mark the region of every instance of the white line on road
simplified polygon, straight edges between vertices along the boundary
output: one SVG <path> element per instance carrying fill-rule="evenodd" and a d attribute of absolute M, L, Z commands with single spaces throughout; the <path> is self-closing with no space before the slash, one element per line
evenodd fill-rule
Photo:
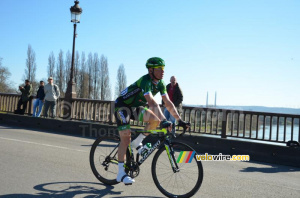
<path fill-rule="evenodd" d="M 82 152 L 88 152 L 88 151 L 73 149 L 72 149 L 65 147 L 58 146 L 46 144 L 39 143 L 27 141 L 20 140 L 16 139 L 12 139 L 8 138 L 0 137 L 0 139 L 13 141 L 25 143 L 38 145 L 50 147 L 62 149 L 75 151 Z"/>

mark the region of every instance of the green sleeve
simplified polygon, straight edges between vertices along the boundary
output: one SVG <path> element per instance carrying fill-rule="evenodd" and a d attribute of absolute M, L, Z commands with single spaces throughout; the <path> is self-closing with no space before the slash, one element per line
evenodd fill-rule
<path fill-rule="evenodd" d="M 141 78 L 137 83 L 140 88 L 141 88 L 143 96 L 144 95 L 147 93 L 150 93 L 151 91 L 151 81 L 146 80 L 145 78 Z"/>
<path fill-rule="evenodd" d="M 160 83 L 159 90 L 161 95 L 163 95 L 167 93 L 166 85 L 165 84 L 163 80 L 161 80 Z"/>

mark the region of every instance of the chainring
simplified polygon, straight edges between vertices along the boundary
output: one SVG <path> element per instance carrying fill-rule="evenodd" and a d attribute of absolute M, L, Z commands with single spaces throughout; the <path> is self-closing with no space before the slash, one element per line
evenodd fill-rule
<path fill-rule="evenodd" d="M 126 168 L 125 169 L 126 174 L 127 174 L 132 178 L 134 178 L 138 176 L 140 172 L 140 169 L 138 164 L 136 163 L 138 162 L 131 162 L 125 165 L 128 167 Z"/>

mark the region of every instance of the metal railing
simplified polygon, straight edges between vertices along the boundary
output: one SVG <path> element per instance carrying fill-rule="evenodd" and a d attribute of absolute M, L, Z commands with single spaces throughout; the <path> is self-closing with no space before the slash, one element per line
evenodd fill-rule
<path fill-rule="evenodd" d="M 299 125 L 300 119 L 300 115 L 288 114 L 283 114 L 262 112 L 246 111 L 225 109 L 209 108 L 197 108 L 184 106 L 183 111 L 182 119 L 191 122 L 191 132 L 196 133 L 212 135 L 218 135 L 224 138 L 228 137 L 248 139 L 283 143 L 291 140 L 300 142 L 300 129 Z"/>
<path fill-rule="evenodd" d="M 191 122 L 191 127 L 190 132 L 198 134 L 216 135 L 225 138 L 229 137 L 272 142 L 284 143 L 291 140 L 300 142 L 300 129 L 299 125 L 300 121 L 300 115 L 271 113 L 263 112 L 246 111 L 212 108 L 201 108 L 197 107 L 183 106 L 182 119 Z M 63 114 L 64 108 L 71 108 L 71 118 L 75 120 L 98 122 L 112 124 L 116 123 L 114 116 L 114 101 L 108 101 L 84 99 L 73 99 L 71 104 L 67 104 L 64 100 L 64 98 L 59 98 L 56 111 L 58 117 L 63 118 Z M 17 107 L 18 100 L 20 99 L 20 95 L 14 94 L 6 94 L 0 93 L 0 111 L 5 112 L 13 112 Z M 32 102 L 35 97 L 31 97 L 25 113 L 31 116 L 32 112 Z M 145 123 L 134 121 L 130 123 L 135 126 L 144 126 Z"/>

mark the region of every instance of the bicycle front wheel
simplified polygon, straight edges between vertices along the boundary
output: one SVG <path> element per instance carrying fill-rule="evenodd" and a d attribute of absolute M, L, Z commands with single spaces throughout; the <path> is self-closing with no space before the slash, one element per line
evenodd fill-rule
<path fill-rule="evenodd" d="M 157 152 L 154 157 L 152 164 L 152 172 L 154 183 L 163 194 L 168 197 L 173 197 L 184 198 L 193 196 L 199 189 L 202 183 L 203 177 L 203 170 L 202 166 L 201 161 L 197 161 L 196 156 L 197 155 L 191 156 L 188 155 L 194 151 L 191 147 L 183 143 L 177 142 L 172 142 L 170 146 L 170 153 L 173 148 L 174 154 L 174 158 L 171 157 L 173 163 L 178 165 L 178 169 L 174 172 L 172 168 L 171 163 L 166 150 L 165 146 L 161 147 Z"/>
<path fill-rule="evenodd" d="M 96 178 L 100 181 L 104 183 L 110 185 L 114 185 L 119 183 L 116 180 L 117 175 L 118 171 L 118 156 L 117 152 L 118 150 L 118 146 L 120 142 L 120 138 L 118 136 L 114 136 L 110 137 L 106 136 L 107 137 L 102 137 L 97 139 L 92 146 L 91 150 L 90 151 L 90 165 L 93 172 Z"/>

